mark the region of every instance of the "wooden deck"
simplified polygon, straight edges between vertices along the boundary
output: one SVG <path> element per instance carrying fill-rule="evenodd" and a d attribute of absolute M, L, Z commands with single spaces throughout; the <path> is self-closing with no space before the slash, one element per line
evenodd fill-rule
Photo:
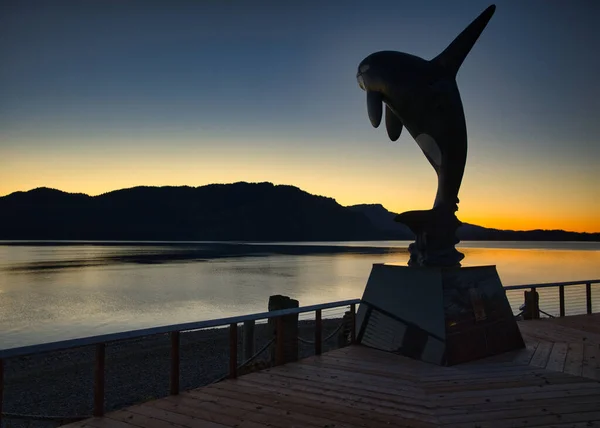
<path fill-rule="evenodd" d="M 360 346 L 352 346 L 290 364 L 246 375 L 241 377 L 110 413 L 103 418 L 95 418 L 68 425 L 74 427 L 130 428 L 135 427 L 237 427 L 242 428 L 287 427 L 481 427 L 600 427 L 600 314 L 519 322 L 520 327 L 527 344 L 525 349 L 453 367 L 440 367 Z"/>

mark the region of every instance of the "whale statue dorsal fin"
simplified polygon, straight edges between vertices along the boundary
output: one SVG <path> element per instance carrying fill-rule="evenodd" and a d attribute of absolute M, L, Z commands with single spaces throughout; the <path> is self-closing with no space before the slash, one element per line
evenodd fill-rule
<path fill-rule="evenodd" d="M 491 5 L 486 9 L 465 28 L 450 44 L 445 50 L 432 60 L 447 69 L 452 76 L 456 76 L 457 73 L 464 60 L 469 53 L 488 23 L 495 11 L 496 5 Z"/>

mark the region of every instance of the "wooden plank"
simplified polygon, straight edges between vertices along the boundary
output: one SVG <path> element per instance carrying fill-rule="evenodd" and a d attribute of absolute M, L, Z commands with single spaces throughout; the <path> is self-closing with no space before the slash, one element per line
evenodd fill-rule
<path fill-rule="evenodd" d="M 582 372 L 583 358 L 583 343 L 570 343 L 568 346 L 567 356 L 565 361 L 564 372 L 572 375 L 581 376 Z"/>
<path fill-rule="evenodd" d="M 556 424 L 546 425 L 547 428 L 581 428 L 600 427 L 600 422 L 596 421 L 596 422 L 592 421 L 589 421 L 585 422 L 580 422 L 561 424 Z"/>
<path fill-rule="evenodd" d="M 73 423 L 62 426 L 68 428 L 86 428 L 90 427 L 97 428 L 137 428 L 136 426 L 123 422 L 115 420 L 105 418 L 101 417 L 94 417 L 86 420 Z"/>
<path fill-rule="evenodd" d="M 431 416 L 432 414 L 431 408 L 429 408 L 423 403 L 415 405 L 406 404 L 403 399 L 398 399 L 389 393 L 381 403 L 399 410 L 406 411 L 417 414 Z M 205 388 L 201 390 L 207 393 L 221 395 L 220 389 L 215 386 L 211 386 L 210 388 Z M 377 394 L 366 393 L 361 395 L 368 398 L 362 398 L 360 401 L 367 402 L 369 398 L 376 398 Z M 253 401 L 253 397 L 249 396 L 241 397 L 239 398 L 246 401 Z M 196 393 L 193 390 L 191 394 Z"/>
<path fill-rule="evenodd" d="M 264 385 L 256 383 L 246 382 L 243 378 L 233 382 L 222 382 L 215 385 L 224 388 L 235 388 L 246 387 L 257 394 L 269 394 L 270 396 L 277 397 L 274 401 L 283 400 L 291 400 L 298 405 L 320 409 L 325 408 L 329 411 L 333 411 L 360 418 L 368 418 L 369 422 L 376 421 L 388 426 L 394 421 L 393 412 L 388 412 L 386 408 L 382 411 L 379 409 L 371 409 L 369 410 L 352 405 L 352 401 L 341 399 L 334 399 L 323 400 L 321 396 L 299 391 L 295 391 L 270 385 Z"/>
<path fill-rule="evenodd" d="M 384 395 L 390 394 L 418 400 L 424 400 L 426 396 L 422 389 L 409 385 L 400 385 L 389 379 L 371 376 L 358 376 L 352 379 L 341 376 L 330 376 L 327 374 L 301 372 L 294 370 L 285 371 L 281 371 L 265 373 L 259 372 L 244 377 L 245 380 L 276 384 L 280 386 L 291 387 L 295 385 L 301 386 L 305 385 L 314 388 L 319 388 L 323 390 L 338 390 L 345 393 L 361 395 L 364 391 L 368 391 L 369 394 L 379 392 Z"/>
<path fill-rule="evenodd" d="M 337 362 L 324 360 L 319 361 L 314 361 L 303 363 L 303 365 L 311 365 L 321 369 L 325 369 L 340 370 L 344 371 L 352 376 L 357 373 L 389 378 L 392 378 L 399 382 L 406 383 L 411 383 L 419 379 L 411 374 L 400 370 L 396 370 L 382 366 L 369 364 L 357 365 L 350 364 L 341 361 Z"/>
<path fill-rule="evenodd" d="M 600 384 L 595 388 L 587 388 L 577 389 L 571 388 L 560 390 L 549 390 L 546 388 L 536 388 L 534 391 L 520 394 L 510 394 L 496 395 L 478 394 L 477 396 L 465 397 L 458 397 L 451 395 L 444 398 L 437 398 L 435 401 L 439 407 L 468 406 L 475 406 L 486 405 L 490 403 L 511 403 L 515 404 L 520 402 L 542 400 L 563 399 L 571 397 L 590 396 L 600 396 Z"/>
<path fill-rule="evenodd" d="M 327 362 L 344 363 L 350 366 L 373 366 L 381 368 L 383 370 L 390 370 L 397 372 L 405 373 L 414 375 L 414 364 L 411 368 L 411 364 L 406 361 L 408 358 L 398 355 L 392 354 L 394 358 L 388 360 L 380 358 L 377 359 L 366 356 L 362 356 L 338 354 L 333 354 L 327 353 L 320 356 L 306 359 L 299 362 L 303 364 L 308 363 Z M 423 368 L 428 367 L 424 365 Z"/>
<path fill-rule="evenodd" d="M 485 408 L 478 411 L 467 412 L 462 414 L 450 415 L 441 415 L 439 418 L 441 424 L 465 423 L 494 420 L 496 421 L 519 418 L 530 418 L 543 417 L 555 415 L 560 416 L 555 422 L 560 422 L 562 418 L 568 415 L 586 413 L 600 412 L 600 406 L 597 401 L 587 402 L 580 401 L 576 403 L 572 402 L 564 404 L 557 404 L 550 408 L 545 406 L 527 407 L 515 408 L 489 411 Z"/>
<path fill-rule="evenodd" d="M 327 353 L 326 355 L 330 355 L 334 356 L 343 355 L 350 356 L 356 358 L 361 358 L 368 361 L 384 361 L 393 364 L 398 363 L 400 359 L 404 365 L 412 367 L 418 367 L 424 369 L 432 365 L 420 361 L 411 359 L 397 354 L 376 349 L 361 345 L 352 346 L 341 348 Z"/>
<path fill-rule="evenodd" d="M 568 346 L 566 343 L 555 343 L 546 366 L 546 369 L 561 372 L 565 369 L 564 368 Z"/>
<path fill-rule="evenodd" d="M 164 428 L 166 425 L 177 428 L 185 428 L 195 425 L 181 425 L 171 421 L 167 421 L 151 417 L 143 414 L 133 413 L 128 410 L 119 410 L 121 411 L 112 412 L 106 415 L 106 419 L 123 422 L 135 427 L 148 428 Z M 200 424 L 196 424 L 197 427 Z"/>
<path fill-rule="evenodd" d="M 595 404 L 600 403 L 600 393 L 593 395 L 582 394 L 575 396 L 571 395 L 565 396 L 565 394 L 552 398 L 537 396 L 533 396 L 534 399 L 529 399 L 525 400 L 519 397 L 512 397 L 512 399 L 504 401 L 488 402 L 472 404 L 460 403 L 450 405 L 446 402 L 436 412 L 436 416 L 456 414 L 454 415 L 482 412 L 486 412 L 503 410 L 507 411 L 524 408 L 531 407 L 545 411 L 552 410 L 568 403 L 580 404 L 584 403 L 589 404 Z"/>
<path fill-rule="evenodd" d="M 454 424 L 446 424 L 444 428 L 464 428 L 468 427 L 491 428 L 504 428 L 508 427 L 515 428 L 542 426 L 547 427 L 559 423 L 565 424 L 594 421 L 600 421 L 600 411 L 587 412 L 573 413 L 565 415 L 557 414 L 552 414 L 547 416 L 529 417 L 522 417 L 502 420 L 492 419 L 469 424 L 462 422 Z"/>
<path fill-rule="evenodd" d="M 312 387 L 300 386 L 295 384 L 290 387 L 283 388 L 287 394 L 295 397 L 299 396 L 328 403 L 345 406 L 350 406 L 363 411 L 371 412 L 375 411 L 381 414 L 384 414 L 407 418 L 405 411 L 403 416 L 393 401 L 394 397 L 387 397 L 387 401 L 370 398 L 354 393 L 350 390 L 346 393 L 342 393 L 338 391 L 330 391 Z M 268 382 L 262 386 L 273 388 L 277 388 Z M 415 417 L 415 412 L 409 417 Z"/>
<path fill-rule="evenodd" d="M 267 428 L 267 424 L 246 420 L 242 415 L 240 418 L 240 413 L 234 410 L 226 409 L 214 403 L 203 403 L 198 400 L 187 397 L 184 392 L 179 395 L 153 401 L 145 404 L 145 406 L 149 406 L 175 413 L 196 418 L 205 421 L 221 424 L 232 427 L 247 428 Z"/>
<path fill-rule="evenodd" d="M 431 370 L 441 369 L 441 367 L 435 366 L 397 354 L 378 350 L 359 345 L 357 346 L 350 346 L 326 353 L 321 357 L 338 358 L 354 362 L 364 362 L 376 364 L 381 364 L 400 368 L 406 371 L 413 370 L 420 372 Z M 311 361 L 311 358 L 301 361 Z M 317 357 L 312 359 L 318 359 Z"/>
<path fill-rule="evenodd" d="M 479 380 L 483 379 L 487 380 L 491 380 L 499 378 L 518 378 L 524 376 L 537 375 L 546 373 L 545 369 L 528 366 L 516 366 L 513 368 L 504 368 L 501 370 L 494 370 L 491 368 L 486 371 L 481 370 L 477 371 L 464 370 L 460 372 L 452 372 L 446 375 L 440 374 L 433 376 L 422 376 L 420 380 L 418 380 L 419 384 L 428 383 L 432 383 L 441 381 L 464 380 Z"/>
<path fill-rule="evenodd" d="M 585 314 L 569 316 L 561 319 L 552 320 L 555 325 L 571 327 L 584 332 L 589 332 L 597 334 L 600 334 L 600 312 L 595 314 Z"/>
<path fill-rule="evenodd" d="M 513 364 L 519 364 L 528 365 L 530 362 L 539 344 L 539 341 L 526 340 L 526 348 L 514 352 L 512 360 Z"/>
<path fill-rule="evenodd" d="M 221 428 L 230 426 L 178 413 L 165 410 L 150 406 L 140 405 L 126 409 L 137 417 L 141 416 L 151 418 L 159 421 L 160 427 L 164 427 L 167 423 L 170 426 L 198 427 L 207 428 Z M 144 425 L 142 426 L 150 428 L 150 425 Z"/>
<path fill-rule="evenodd" d="M 547 363 L 553 347 L 554 343 L 548 342 L 540 342 L 530 362 L 530 365 L 540 367 L 546 367 Z"/>
<path fill-rule="evenodd" d="M 443 392 L 448 393 L 470 391 L 486 391 L 503 390 L 509 388 L 536 387 L 543 387 L 561 383 L 568 384 L 587 382 L 596 383 L 591 379 L 571 376 L 561 373 L 546 371 L 544 374 L 524 377 L 520 379 L 510 379 L 485 382 L 486 380 L 461 382 L 462 381 L 442 382 L 433 385 L 429 384 L 423 386 L 426 392 L 431 393 L 438 393 Z"/>
<path fill-rule="evenodd" d="M 584 352 L 582 366 L 582 376 L 593 379 L 600 380 L 600 344 L 585 344 L 584 347 Z"/>
<path fill-rule="evenodd" d="M 273 370 L 264 370 L 263 373 L 278 375 L 294 374 L 304 376 L 315 375 L 320 378 L 324 378 L 346 380 L 350 382 L 377 382 L 381 385 L 387 385 L 394 388 L 409 390 L 418 394 L 420 390 L 415 384 L 418 379 L 413 380 L 405 379 L 401 376 L 392 376 L 386 373 L 381 373 L 376 370 L 358 370 L 357 368 L 351 369 L 344 367 L 338 367 L 334 364 L 323 364 L 319 365 L 304 364 L 300 365 L 290 365 Z"/>
<path fill-rule="evenodd" d="M 227 394 L 217 389 L 211 390 L 202 389 L 191 391 L 187 394 L 194 399 L 211 401 L 225 407 L 248 411 L 252 413 L 248 418 L 258 417 L 255 421 L 266 422 L 284 428 L 288 425 L 307 426 L 321 427 L 332 423 L 333 421 L 325 418 L 312 416 L 304 412 L 295 412 L 277 407 L 277 405 L 261 405 L 251 402 L 245 401 L 246 396 L 237 392 Z"/>
<path fill-rule="evenodd" d="M 238 382 L 222 382 L 212 385 L 211 389 L 218 389 L 224 391 L 229 391 L 245 393 L 251 401 L 257 404 L 281 404 L 284 408 L 295 411 L 305 412 L 312 415 L 325 417 L 325 418 L 344 423 L 348 423 L 359 426 L 367 426 L 375 428 L 388 428 L 393 421 L 392 417 L 384 415 L 378 418 L 376 416 L 377 412 L 367 412 L 355 409 L 350 406 L 339 406 L 326 402 L 318 400 L 301 398 L 296 395 L 292 396 L 287 395 L 283 392 L 276 392 L 242 384 Z"/>
<path fill-rule="evenodd" d="M 570 317 L 557 319 L 532 320 L 521 324 L 520 329 L 523 334 L 541 341 L 560 342 L 574 342 L 583 341 L 595 343 L 600 343 L 600 334 L 591 331 L 583 325 L 573 326 L 566 325 L 562 322 Z"/>
<path fill-rule="evenodd" d="M 388 390 L 387 393 L 377 393 L 370 390 L 367 391 L 359 388 L 352 388 L 344 387 L 340 384 L 334 387 L 335 389 L 329 388 L 325 385 L 320 383 L 296 379 L 292 382 L 278 386 L 284 388 L 291 394 L 296 394 L 298 391 L 311 393 L 320 400 L 326 400 L 332 397 L 339 398 L 358 403 L 370 404 L 370 408 L 377 407 L 383 407 L 393 409 L 399 411 L 406 411 L 412 414 L 417 413 L 427 413 L 424 409 L 423 402 L 421 398 L 409 401 L 408 397 L 404 395 L 395 395 Z M 266 378 L 262 379 L 255 377 L 251 381 L 267 385 L 273 385 L 273 380 Z"/>
<path fill-rule="evenodd" d="M 594 389 L 598 388 L 598 382 L 592 381 L 588 381 L 584 378 L 579 378 L 573 377 L 573 383 L 552 384 L 548 385 L 522 386 L 512 387 L 495 390 L 486 391 L 485 396 L 489 398 L 506 395 L 510 395 L 513 396 L 521 394 L 526 394 L 539 392 L 560 391 L 583 390 Z M 482 392 L 478 390 L 464 390 L 460 391 L 455 391 L 450 394 L 446 393 L 435 393 L 430 395 L 430 397 L 436 399 L 450 397 L 454 398 L 481 397 L 483 396 Z"/>
<path fill-rule="evenodd" d="M 375 396 L 379 392 L 385 395 L 388 400 L 394 400 L 406 405 L 410 405 L 426 409 L 432 408 L 424 394 L 422 397 L 416 397 L 409 393 L 393 391 L 386 388 L 379 388 L 375 385 L 364 385 L 364 388 L 349 386 L 343 387 L 339 385 L 322 385 L 307 383 L 304 384 L 299 382 L 280 384 L 272 382 L 271 380 L 263 381 L 259 378 L 248 379 L 244 377 L 243 382 L 251 387 L 296 396 L 300 394 L 308 395 L 308 397 L 318 401 L 323 400 L 322 396 L 333 397 L 343 397 L 348 400 L 360 401 L 366 398 Z"/>

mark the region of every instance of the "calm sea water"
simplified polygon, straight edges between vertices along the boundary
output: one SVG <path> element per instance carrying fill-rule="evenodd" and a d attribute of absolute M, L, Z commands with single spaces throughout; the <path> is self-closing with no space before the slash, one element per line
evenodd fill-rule
<path fill-rule="evenodd" d="M 265 311 L 270 294 L 283 294 L 299 300 L 304 305 L 361 297 L 373 263 L 406 263 L 408 241 L 379 242 L 234 244 L 212 243 L 175 244 L 171 243 L 138 244 L 134 243 L 21 243 L 14 245 L 0 242 L 0 349 L 31 344 L 125 330 L 209 319 Z M 504 285 L 582 280 L 600 278 L 600 243 L 463 242 L 458 246 L 466 255 L 464 265 L 495 264 Z M 576 286 L 567 290 L 567 313 L 580 313 L 585 310 L 584 287 Z M 541 308 L 553 313 L 558 311 L 557 290 L 550 291 L 541 294 Z M 522 291 L 508 293 L 515 309 L 522 301 Z M 594 288 L 594 311 L 600 311 L 600 286 Z"/>

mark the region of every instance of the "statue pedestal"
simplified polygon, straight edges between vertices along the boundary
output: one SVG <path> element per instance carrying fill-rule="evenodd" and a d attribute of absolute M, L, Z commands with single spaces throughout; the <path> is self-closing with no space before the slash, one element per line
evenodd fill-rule
<path fill-rule="evenodd" d="M 524 347 L 524 343 L 495 266 L 457 267 L 409 267 L 404 265 L 374 264 L 356 318 L 357 341 L 366 346 L 400 354 L 426 362 L 447 366 L 466 362 Z"/>

